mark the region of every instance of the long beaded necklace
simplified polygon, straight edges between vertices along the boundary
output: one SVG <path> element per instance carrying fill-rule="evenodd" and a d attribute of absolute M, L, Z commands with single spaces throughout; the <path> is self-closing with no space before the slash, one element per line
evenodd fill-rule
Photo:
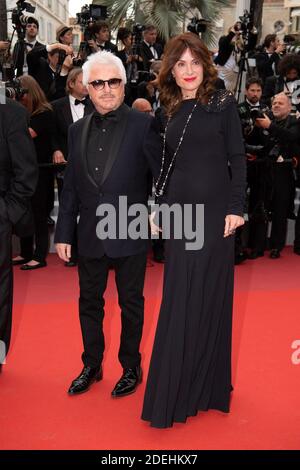
<path fill-rule="evenodd" d="M 155 185 L 155 196 L 158 197 L 163 195 L 164 191 L 168 178 L 170 172 L 172 168 L 176 158 L 178 152 L 183 140 L 185 133 L 194 111 L 198 103 L 197 100 L 188 116 L 180 138 L 178 144 L 168 168 L 160 189 L 159 188 L 160 181 L 162 177 L 164 168 L 165 157 L 166 149 L 166 140 L 167 130 L 172 116 L 169 116 L 165 129 L 163 137 L 163 146 L 162 161 L 160 173 Z"/>

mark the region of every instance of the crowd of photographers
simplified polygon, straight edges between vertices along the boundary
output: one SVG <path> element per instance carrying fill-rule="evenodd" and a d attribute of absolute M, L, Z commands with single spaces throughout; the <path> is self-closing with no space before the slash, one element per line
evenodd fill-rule
<path fill-rule="evenodd" d="M 163 112 L 160 107 L 156 78 L 159 72 L 164 45 L 158 41 L 157 29 L 151 25 L 143 27 L 136 26 L 133 31 L 121 26 L 116 34 L 117 46 L 111 42 L 109 24 L 103 20 L 93 22 L 85 31 L 85 41 L 81 44 L 78 52 L 74 54 L 72 27 L 62 26 L 58 28 L 55 44 L 43 45 L 37 41 L 39 23 L 34 17 L 29 17 L 26 24 L 24 40 L 17 41 L 12 54 L 15 76 L 19 78 L 7 86 L 7 93 L 26 107 L 30 115 L 30 131 L 34 140 L 39 166 L 39 180 L 32 202 L 35 233 L 21 239 L 21 254 L 14 259 L 14 264 L 21 264 L 22 270 L 35 269 L 45 266 L 48 249 L 48 231 L 49 219 L 54 203 L 54 183 L 56 178 L 59 196 L 62 190 L 64 167 L 67 161 L 67 140 L 68 126 L 94 110 L 82 81 L 81 66 L 90 54 L 103 50 L 110 51 L 121 59 L 125 67 L 127 79 L 125 103 L 144 112 L 155 113 L 163 131 Z M 257 46 L 257 29 L 251 26 L 245 33 L 242 22 L 236 22 L 220 40 L 218 53 L 213 58 L 220 77 L 217 85 L 235 93 L 242 82 L 241 78 L 247 69 L 248 56 L 256 57 L 255 75 L 251 72 L 246 84 L 245 100 L 238 105 L 244 135 L 248 170 L 248 207 L 249 223 L 236 234 L 236 263 L 263 256 L 266 249 L 270 249 L 270 258 L 278 259 L 285 244 L 288 218 L 296 219 L 295 229 L 294 252 L 300 256 L 300 207 L 296 216 L 294 205 L 296 186 L 299 180 L 300 134 L 300 54 L 293 52 L 291 36 L 286 38 L 291 44 L 281 43 L 275 34 L 267 35 L 261 46 Z M 154 247 L 154 258 L 158 261 L 163 261 L 163 241 L 157 241 Z M 76 234 L 74 234 L 73 256 L 67 266 L 76 266 Z M 0 49 L 4 54 L 9 45 L 6 41 L 0 41 Z M 268 223 L 272 219 L 271 233 L 268 237 Z"/>

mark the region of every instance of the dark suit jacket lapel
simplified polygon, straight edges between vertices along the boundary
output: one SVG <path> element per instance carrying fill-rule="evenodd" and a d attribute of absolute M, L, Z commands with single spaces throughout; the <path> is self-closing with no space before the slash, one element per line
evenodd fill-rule
<path fill-rule="evenodd" d="M 128 115 L 131 109 L 127 105 L 123 105 L 122 114 L 122 119 L 118 122 L 112 145 L 110 151 L 106 164 L 101 182 L 102 185 L 109 174 L 115 161 L 117 157 L 122 140 L 125 133 L 127 123 Z"/>
<path fill-rule="evenodd" d="M 89 131 L 91 123 L 93 117 L 93 113 L 92 113 L 85 118 L 83 122 L 82 136 L 81 139 L 81 147 L 80 152 L 82 160 L 85 173 L 93 186 L 98 190 L 99 189 L 97 184 L 91 176 L 88 171 L 87 158 L 87 151 L 88 141 Z"/>
<path fill-rule="evenodd" d="M 73 123 L 73 119 L 70 104 L 69 97 L 67 96 L 63 106 L 62 108 L 62 112 L 64 116 L 66 123 L 68 127 Z"/>

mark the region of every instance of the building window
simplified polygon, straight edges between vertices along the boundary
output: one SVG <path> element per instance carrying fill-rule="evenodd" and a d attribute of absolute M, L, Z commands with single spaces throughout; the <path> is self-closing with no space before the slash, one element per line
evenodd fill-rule
<path fill-rule="evenodd" d="M 45 25 L 44 18 L 40 17 L 39 20 L 39 37 L 43 42 L 45 39 Z"/>
<path fill-rule="evenodd" d="M 54 11 L 57 16 L 59 16 L 59 4 L 58 0 L 55 0 L 55 7 Z"/>
<path fill-rule="evenodd" d="M 47 43 L 50 44 L 53 42 L 52 37 L 52 33 L 53 33 L 52 29 L 52 25 L 49 21 L 47 24 Z"/>
<path fill-rule="evenodd" d="M 52 0 L 47 0 L 47 4 L 49 9 L 52 9 Z"/>

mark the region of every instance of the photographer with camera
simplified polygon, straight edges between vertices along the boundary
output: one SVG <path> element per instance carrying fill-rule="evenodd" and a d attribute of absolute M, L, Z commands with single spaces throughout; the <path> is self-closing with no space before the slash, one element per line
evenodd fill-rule
<path fill-rule="evenodd" d="M 29 52 L 27 58 L 29 75 L 33 76 L 44 92 L 48 100 L 51 101 L 65 96 L 65 87 L 69 68 L 64 66 L 64 63 L 66 56 L 72 57 L 73 53 L 73 50 L 71 46 L 60 43 L 56 43 L 49 45 L 35 48 Z"/>
<path fill-rule="evenodd" d="M 280 43 L 280 41 L 276 34 L 268 34 L 265 38 L 263 44 L 264 50 L 256 54 L 256 64 L 257 72 L 263 83 L 264 84 L 267 78 L 278 74 L 278 66 L 283 54 L 285 50 L 285 45 Z"/>
<path fill-rule="evenodd" d="M 264 113 L 269 113 L 269 109 L 261 102 L 262 92 L 262 82 L 260 78 L 256 77 L 252 77 L 246 82 L 245 93 L 245 101 L 238 105 L 238 109 L 241 120 L 247 160 L 247 183 L 250 193 L 248 204 L 249 226 L 249 240 L 248 245 L 251 250 L 248 259 L 254 259 L 264 255 L 268 220 L 267 214 L 269 207 L 271 194 L 270 181 L 270 174 L 268 160 L 266 159 L 267 153 L 268 140 L 262 129 L 255 124 L 258 117 L 264 117 Z M 243 258 L 243 251 L 239 242 L 239 237 L 236 235 L 236 258 Z"/>
<path fill-rule="evenodd" d="M 271 252 L 270 257 L 275 260 L 280 257 L 280 253 L 285 244 L 288 214 L 292 192 L 294 189 L 294 181 L 293 166 L 295 165 L 300 154 L 300 120 L 297 120 L 295 116 L 291 116 L 291 111 L 292 107 L 289 97 L 284 93 L 280 93 L 274 97 L 272 104 L 272 111 L 274 118 L 270 119 L 265 113 L 263 118 L 256 118 L 256 125 L 268 132 L 268 157 L 270 161 L 272 173 L 272 227 L 270 241 Z"/>
<path fill-rule="evenodd" d="M 123 64 L 126 71 L 127 83 L 125 89 L 125 102 L 130 106 L 137 97 L 137 85 L 140 79 L 139 72 L 142 68 L 143 60 L 139 53 L 137 46 L 134 42 L 134 38 L 132 32 L 128 29 L 124 27 L 120 27 L 117 34 L 117 39 L 122 48 L 122 49 L 117 51 L 116 55 L 120 58 Z"/>
<path fill-rule="evenodd" d="M 263 93 L 264 100 L 268 103 L 270 103 L 272 97 L 283 91 L 291 99 L 292 107 L 292 112 L 294 115 L 298 111 L 300 111 L 300 55 L 296 54 L 288 54 L 280 60 L 278 67 L 278 75 L 267 78 L 264 88 Z"/>
<path fill-rule="evenodd" d="M 13 62 L 15 67 L 16 73 L 16 77 L 28 74 L 27 54 L 33 49 L 44 45 L 36 39 L 39 29 L 39 24 L 37 19 L 33 17 L 28 17 L 25 29 L 25 39 L 18 39 L 14 47 L 13 54 Z"/>
<path fill-rule="evenodd" d="M 217 66 L 218 76 L 224 81 L 226 89 L 234 92 L 236 86 L 238 74 L 238 64 L 240 57 L 241 52 L 244 47 L 244 43 L 242 35 L 241 26 L 241 22 L 236 22 L 233 26 L 229 28 L 227 36 L 222 36 L 219 41 L 219 49 L 218 54 L 214 61 Z"/>
<path fill-rule="evenodd" d="M 109 25 L 105 20 L 100 20 L 90 25 L 89 30 L 92 37 L 88 40 L 88 44 L 90 48 L 92 53 L 104 50 L 115 54 L 117 53 L 117 49 L 116 45 L 110 42 L 110 32 Z"/>

